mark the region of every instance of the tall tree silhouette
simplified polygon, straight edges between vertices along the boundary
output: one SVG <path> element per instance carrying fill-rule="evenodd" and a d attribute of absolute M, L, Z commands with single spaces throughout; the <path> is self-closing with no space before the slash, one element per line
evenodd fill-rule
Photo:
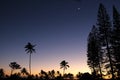
<path fill-rule="evenodd" d="M 101 48 L 104 48 L 106 51 L 105 55 L 106 53 L 106 57 L 108 57 L 109 65 L 111 70 L 110 71 L 112 75 L 112 79 L 114 79 L 114 73 L 113 66 L 112 55 L 110 50 L 111 46 L 110 42 L 111 38 L 111 25 L 109 15 L 107 13 L 106 9 L 103 4 L 101 4 L 99 5 L 98 16 L 97 21 L 97 25 L 99 29 L 99 34 L 100 38 L 101 42 L 100 40 L 101 44 Z"/>
<path fill-rule="evenodd" d="M 68 65 L 68 61 L 67 63 L 64 59 L 60 64 L 60 69 L 64 68 L 63 69 L 63 76 L 65 74 L 65 70 L 71 66 Z"/>
<path fill-rule="evenodd" d="M 29 70 L 31 76 L 31 55 L 34 51 L 35 53 L 35 48 L 34 50 L 35 45 L 32 45 L 29 41 L 27 45 L 25 45 L 25 52 L 26 50 L 29 55 Z"/>
<path fill-rule="evenodd" d="M 94 24 L 90 33 L 89 32 L 88 41 L 87 52 L 88 54 L 87 55 L 88 59 L 87 62 L 89 66 L 92 70 L 92 73 L 95 73 L 94 77 L 99 70 L 101 76 L 102 78 L 102 74 L 101 67 L 102 59 L 103 53 L 102 55 L 101 50 L 100 46 L 101 48 L 99 40 L 98 30 L 95 26 Z"/>
<path fill-rule="evenodd" d="M 113 52 L 115 56 L 116 63 L 117 73 L 118 71 L 118 76 L 120 76 L 120 15 L 116 8 L 115 7 L 114 5 L 113 7 L 113 33 L 111 43 L 112 41 L 112 46 L 114 50 L 114 52 Z"/>
<path fill-rule="evenodd" d="M 20 65 L 15 62 L 11 62 L 9 65 L 11 69 L 11 76 L 13 72 L 13 71 L 19 69 L 21 69 Z"/>

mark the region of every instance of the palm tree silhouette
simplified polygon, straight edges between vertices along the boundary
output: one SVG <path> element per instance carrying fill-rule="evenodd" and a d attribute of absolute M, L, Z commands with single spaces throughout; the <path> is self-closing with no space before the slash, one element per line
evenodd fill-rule
<path fill-rule="evenodd" d="M 60 64 L 60 69 L 64 68 L 63 69 L 63 76 L 65 74 L 65 70 L 71 66 L 68 65 L 68 61 L 67 63 L 64 59 Z"/>
<path fill-rule="evenodd" d="M 27 45 L 25 45 L 25 52 L 26 50 L 29 55 L 30 53 L 29 58 L 29 70 L 31 76 L 31 55 L 34 51 L 35 53 L 35 48 L 34 50 L 35 45 L 32 45 L 29 41 Z"/>

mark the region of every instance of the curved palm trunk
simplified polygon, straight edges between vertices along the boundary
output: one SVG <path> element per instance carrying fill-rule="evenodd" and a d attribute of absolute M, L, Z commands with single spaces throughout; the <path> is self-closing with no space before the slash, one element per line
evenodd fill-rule
<path fill-rule="evenodd" d="M 65 68 L 63 68 L 63 77 L 65 73 Z"/>
<path fill-rule="evenodd" d="M 31 76 L 31 54 L 30 52 L 29 61 L 29 70 Z"/>
<path fill-rule="evenodd" d="M 63 78 L 65 73 L 65 68 L 63 68 Z"/>

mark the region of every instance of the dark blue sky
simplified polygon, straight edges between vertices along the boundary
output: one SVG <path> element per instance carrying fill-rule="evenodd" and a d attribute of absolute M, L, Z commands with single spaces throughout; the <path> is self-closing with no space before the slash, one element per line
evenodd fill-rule
<path fill-rule="evenodd" d="M 92 26 L 92 25 L 96 24 L 97 16 L 97 14 L 99 3 L 103 3 L 107 9 L 109 13 L 111 17 L 112 13 L 112 9 L 113 3 L 119 11 L 120 13 L 120 1 L 118 0 L 1 0 L 0 3 L 0 56 L 0 68 L 3 67 L 7 69 L 5 70 L 9 70 L 9 68 L 8 64 L 13 61 L 15 61 L 19 63 L 22 67 L 24 67 L 28 68 L 28 57 L 29 57 L 25 52 L 24 46 L 29 42 L 30 42 L 37 45 L 36 48 L 36 53 L 32 55 L 32 64 L 34 72 L 34 73 L 38 73 L 41 69 L 48 70 L 53 70 L 51 69 L 59 70 L 59 65 L 60 61 L 64 60 L 68 61 L 70 66 L 72 66 L 68 69 L 68 73 L 69 72 L 75 71 L 72 73 L 76 73 L 79 71 L 84 72 L 89 71 L 88 67 L 87 66 L 87 56 L 86 58 L 87 51 L 86 53 L 87 46 L 86 48 L 87 42 L 87 37 L 89 33 Z"/>

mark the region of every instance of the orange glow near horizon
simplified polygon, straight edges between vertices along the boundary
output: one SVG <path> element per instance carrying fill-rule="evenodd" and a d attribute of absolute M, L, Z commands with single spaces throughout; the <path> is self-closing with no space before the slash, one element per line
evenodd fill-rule
<path fill-rule="evenodd" d="M 43 70 L 47 72 L 52 70 L 59 71 L 60 71 L 61 75 L 63 72 L 62 68 L 61 70 L 60 67 L 60 63 L 62 60 L 66 60 L 67 61 L 69 66 L 71 67 L 69 68 L 64 72 L 69 73 L 75 74 L 74 75 L 74 76 L 79 72 L 83 73 L 88 72 L 90 73 L 90 70 L 87 64 L 87 59 L 86 55 L 82 55 L 82 57 L 79 52 L 86 54 L 85 53 L 84 51 L 86 50 L 80 51 L 79 50 L 75 52 L 80 54 L 76 54 L 72 53 L 76 51 L 74 51 L 68 54 L 72 54 L 70 55 L 57 55 L 61 53 L 59 53 L 56 55 L 49 55 L 41 57 L 41 54 L 37 53 L 40 52 L 41 51 L 36 51 L 38 52 L 32 55 L 32 65 L 31 63 L 32 70 L 32 74 L 39 74 L 41 70 Z M 19 64 L 20 64 L 22 68 L 25 67 L 29 73 L 29 65 L 28 67 L 29 60 L 28 62 L 29 58 L 29 55 L 24 52 L 19 52 L 24 54 L 20 56 L 16 56 L 14 59 L 14 62 L 15 61 Z M 4 69 L 6 74 L 10 74 L 11 68 L 9 66 L 10 62 L 12 62 L 13 60 L 11 56 L 11 59 L 7 59 L 10 61 L 5 61 L 7 62 L 3 61 L 0 63 L 3 65 L 0 65 L 0 68 L 3 68 Z M 15 70 L 15 72 L 20 72 L 20 70 Z M 49 52 L 49 54 L 53 54 L 51 53 Z M 22 58 L 22 59 L 20 58 L 21 56 Z"/>
<path fill-rule="evenodd" d="M 39 74 L 41 70 L 43 70 L 47 72 L 53 70 L 55 70 L 55 72 L 58 71 L 62 74 L 63 74 L 63 69 L 50 69 L 52 70 L 45 68 L 47 69 L 43 68 L 45 69 L 36 69 L 38 68 L 34 69 L 33 67 L 32 72 L 33 76 L 34 75 L 38 74 L 37 75 Z M 70 68 L 72 69 L 68 68 L 65 72 L 66 73 L 72 73 L 75 77 L 78 72 L 83 73 L 87 72 L 90 73 L 90 71 L 87 71 L 90 69 L 85 68 L 80 71 L 76 69 Z M 10 75 L 11 73 L 10 74 L 11 70 L 10 68 L 8 69 L 9 68 L 5 69 L 3 68 L 5 72 L 6 75 Z M 20 72 L 21 69 L 17 70 L 16 69 L 13 73 L 13 74 L 16 73 Z M 28 68 L 27 71 L 29 72 Z"/>
<path fill-rule="evenodd" d="M 29 74 L 29 63 L 30 57 L 25 50 L 25 44 L 26 46 L 29 41 L 33 46 L 34 44 L 35 54 L 33 51 L 31 58 L 31 74 L 37 74 L 37 75 L 43 70 L 46 72 L 53 70 L 58 71 L 62 74 L 63 74 L 63 69 L 60 69 L 60 65 L 61 61 L 65 60 L 68 64 L 70 67 L 64 72 L 67 73 L 72 73 L 75 77 L 78 72 L 83 73 L 87 73 L 87 72 L 91 74 L 91 70 L 87 64 L 88 56 L 87 57 L 88 47 L 88 37 L 93 25 L 97 27 L 100 27 L 96 25 L 98 15 L 99 5 L 100 4 L 102 3 L 105 7 L 106 10 L 109 14 L 110 19 L 110 23 L 112 22 L 111 19 L 113 19 L 112 10 L 112 5 L 114 5 L 118 11 L 119 13 L 120 11 L 120 1 L 118 0 L 27 0 L 18 0 L 20 1 L 14 0 L 1 0 L 0 3 L 1 6 L 0 11 L 1 9 L 0 18 L 0 33 L 1 38 L 0 41 L 0 69 L 4 70 L 5 74 L 10 75 L 11 73 L 11 69 L 8 65 L 12 62 L 15 62 L 21 66 L 22 68 L 26 68 Z M 22 69 L 17 70 L 13 71 L 13 75 L 15 73 L 20 73 Z M 109 77 L 108 75 L 107 78 Z"/>
<path fill-rule="evenodd" d="M 91 73 L 90 72 L 90 71 L 87 67 L 87 65 L 84 65 L 84 66 L 80 68 L 76 66 L 70 66 L 70 68 L 69 68 L 64 72 L 66 73 L 70 73 L 74 74 L 75 77 L 78 72 L 84 73 L 87 72 Z M 63 69 L 60 69 L 60 66 L 56 67 L 52 67 L 51 68 L 49 67 L 48 67 L 44 68 L 46 67 L 42 68 L 41 66 L 41 68 L 33 66 L 32 67 L 32 74 L 37 75 L 35 74 L 39 74 L 41 70 L 43 70 L 47 72 L 52 70 L 59 71 L 60 71 L 61 75 L 63 73 Z M 5 72 L 5 74 L 10 75 L 11 69 L 10 67 L 3 67 L 3 68 Z M 21 72 L 20 71 L 21 69 L 17 70 L 16 69 L 13 73 Z M 29 73 L 28 67 L 26 67 L 26 68 Z"/>

